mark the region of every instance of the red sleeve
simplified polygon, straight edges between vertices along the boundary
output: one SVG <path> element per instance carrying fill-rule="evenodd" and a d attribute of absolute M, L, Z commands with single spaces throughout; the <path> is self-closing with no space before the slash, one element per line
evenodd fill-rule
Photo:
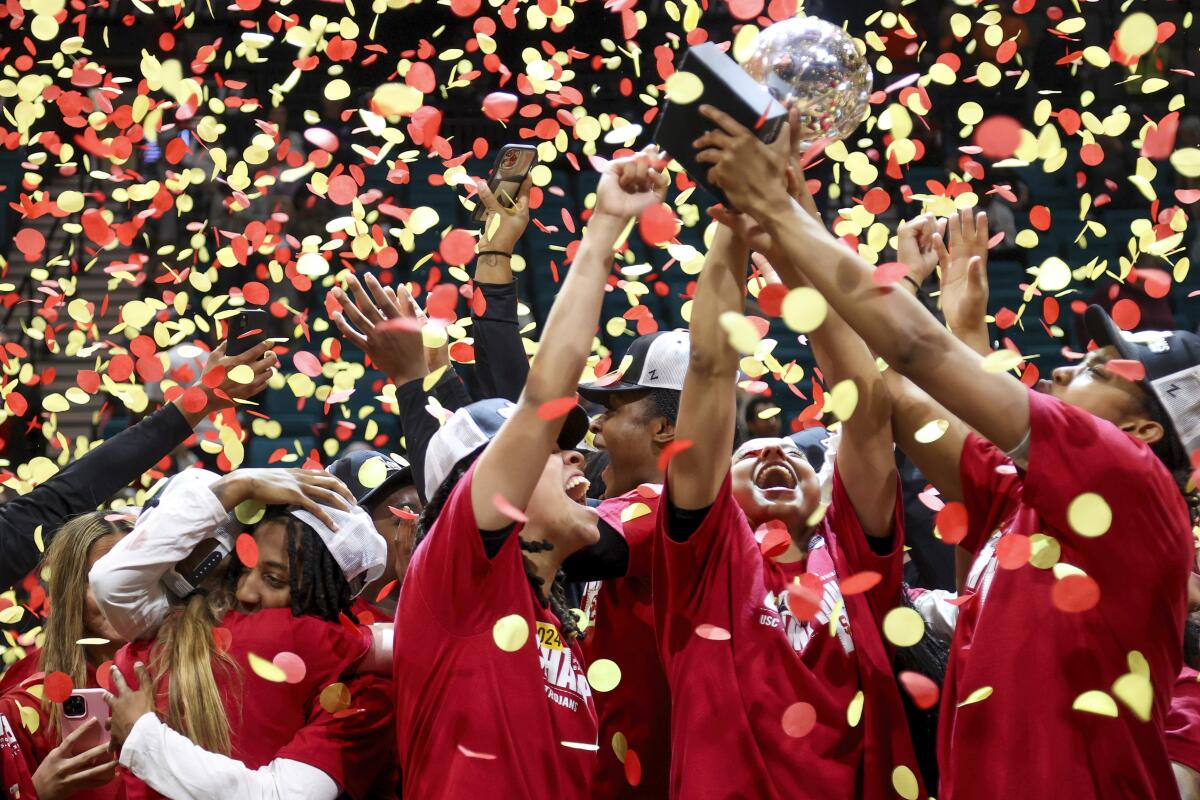
<path fill-rule="evenodd" d="M 748 588 L 734 585 L 753 569 L 761 569 L 762 556 L 746 517 L 732 495 L 730 478 L 728 473 L 714 502 L 699 526 L 685 542 L 676 542 L 669 537 L 670 509 L 666 487 L 658 506 L 652 556 L 653 561 L 652 598 L 661 657 L 668 669 L 678 643 L 688 641 L 698 624 L 709 624 L 733 631 L 735 596 L 740 601 Z"/>
<path fill-rule="evenodd" d="M 1182 552 L 1181 542 L 1190 542 L 1186 505 L 1172 477 L 1151 450 L 1109 422 L 1049 396 L 1031 391 L 1029 396 L 1031 425 L 1029 463 L 1023 487 L 1023 500 L 1054 530 L 1069 533 L 1063 543 L 1098 558 L 1110 557 L 1131 547 L 1141 550 L 1149 546 L 1173 558 Z M 1126 531 L 1138 537 L 1137 542 L 1119 541 L 1119 536 L 1105 535 L 1084 539 L 1072 529 L 1067 515 L 1071 502 L 1084 493 L 1094 493 L 1102 497 L 1112 514 L 1111 531 Z"/>
<path fill-rule="evenodd" d="M 321 684 L 317 690 L 345 675 L 352 674 L 373 645 L 370 627 L 356 624 L 352 626 L 331 622 L 312 616 L 291 616 L 290 609 L 271 609 L 258 612 L 262 614 L 280 610 L 286 618 L 280 621 L 279 630 L 289 630 L 294 643 L 290 649 L 304 660 L 306 667 L 306 678 Z M 259 654 L 269 658 L 274 658 L 273 654 Z M 259 624 L 268 625 L 267 620 L 261 620 Z"/>
<path fill-rule="evenodd" d="M 390 680 L 364 674 L 346 683 L 352 697 L 349 709 L 334 715 L 326 711 L 317 699 L 313 701 L 305 726 L 277 753 L 276 758 L 294 760 L 320 769 L 336 782 L 340 790 L 354 800 L 386 800 L 397 797 L 398 775 L 395 745 L 395 727 Z"/>
<path fill-rule="evenodd" d="M 620 496 L 604 500 L 597 509 L 600 517 L 621 533 L 629 548 L 629 557 L 626 577 L 648 578 L 652 567 L 652 548 L 658 507 L 661 494 L 661 487 L 647 485 Z"/>
<path fill-rule="evenodd" d="M 462 632 L 476 632 L 495 623 L 494 611 L 501 599 L 517 597 L 515 581 L 526 582 L 519 540 L 520 526 L 513 530 L 495 556 L 489 559 L 484 549 L 482 536 L 474 517 L 471 495 L 471 487 L 476 465 L 472 465 L 450 494 L 433 527 L 416 549 L 406 574 L 405 585 L 411 584 L 418 589 L 431 615 L 446 629 Z"/>
<path fill-rule="evenodd" d="M 859 572 L 874 571 L 881 576 L 881 581 L 865 593 L 878 626 L 882 626 L 882 617 L 899 603 L 903 575 L 904 533 L 903 499 L 898 474 L 894 478 L 897 483 L 895 504 L 893 510 L 892 539 L 888 553 L 877 553 L 872 547 L 872 543 L 863 529 L 845 488 L 840 471 L 835 464 L 831 503 L 827 517 L 835 538 L 845 572 L 839 569 L 839 581 Z"/>
<path fill-rule="evenodd" d="M 1176 683 L 1166 721 L 1166 744 L 1170 760 L 1200 772 L 1200 684 L 1197 680 L 1200 676 L 1195 670 L 1184 667 Z"/>
<path fill-rule="evenodd" d="M 28 740 L 22 724 L 19 711 L 8 698 L 0 699 L 0 790 L 9 798 L 36 798 L 32 777 L 37 765 L 32 753 L 22 743 Z"/>
<path fill-rule="evenodd" d="M 1021 481 L 1011 460 L 990 442 L 974 433 L 969 433 L 966 439 L 960 458 L 960 478 L 963 494 L 963 500 L 968 512 L 968 533 L 959 545 L 975 555 L 987 541 L 994 530 L 999 529 L 1021 502 Z"/>

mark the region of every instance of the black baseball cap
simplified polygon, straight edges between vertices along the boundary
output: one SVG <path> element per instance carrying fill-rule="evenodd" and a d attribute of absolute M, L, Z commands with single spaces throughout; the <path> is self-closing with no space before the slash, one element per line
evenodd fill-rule
<path fill-rule="evenodd" d="M 393 457 L 382 452 L 370 450 L 359 450 L 341 457 L 329 465 L 328 471 L 344 483 L 353 495 L 360 507 L 369 508 L 403 486 L 413 484 L 412 470 Z M 385 476 L 382 482 L 370 487 L 363 484 L 360 475 L 363 465 L 373 459 L 380 459 L 385 470 Z"/>
<path fill-rule="evenodd" d="M 1084 319 L 1089 336 L 1101 347 L 1113 345 L 1123 359 L 1140 362 L 1145 370 L 1145 377 L 1138 382 L 1164 410 L 1170 431 L 1188 456 L 1200 449 L 1200 336 L 1186 330 L 1125 332 L 1120 329 L 1101 306 L 1091 305 L 1085 310 Z"/>
<path fill-rule="evenodd" d="M 690 334 L 686 331 L 660 331 L 639 337 L 630 344 L 618 367 L 593 383 L 579 385 L 578 391 L 581 396 L 591 402 L 606 405 L 612 395 L 661 389 L 681 391 L 687 370 L 690 350 Z"/>

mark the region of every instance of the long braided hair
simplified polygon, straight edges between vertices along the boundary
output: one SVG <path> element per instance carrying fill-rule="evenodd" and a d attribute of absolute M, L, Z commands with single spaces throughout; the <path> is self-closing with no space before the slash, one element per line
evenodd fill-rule
<path fill-rule="evenodd" d="M 578 619 L 566 598 L 566 576 L 560 568 L 548 590 L 544 584 L 544 579 L 538 576 L 531 561 L 524 553 L 544 552 L 553 549 L 553 544 L 546 540 L 530 541 L 521 538 L 519 544 L 522 551 L 525 574 L 542 607 L 547 608 L 557 618 L 562 635 L 570 639 L 580 639 L 584 635 L 578 625 Z M 427 502 L 418 521 L 414 552 L 432 529 L 450 495 L 458 483 L 482 453 L 486 443 L 457 462 Z"/>

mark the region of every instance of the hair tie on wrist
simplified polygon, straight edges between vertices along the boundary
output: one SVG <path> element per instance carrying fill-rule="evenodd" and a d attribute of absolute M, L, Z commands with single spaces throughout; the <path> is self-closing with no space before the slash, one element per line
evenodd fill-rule
<path fill-rule="evenodd" d="M 910 275 L 905 275 L 902 279 L 910 283 L 917 292 L 921 292 L 921 285 L 916 282 Z"/>
<path fill-rule="evenodd" d="M 490 256 L 499 256 L 509 258 L 513 257 L 511 253 L 497 250 L 484 250 L 477 253 L 477 257 Z"/>

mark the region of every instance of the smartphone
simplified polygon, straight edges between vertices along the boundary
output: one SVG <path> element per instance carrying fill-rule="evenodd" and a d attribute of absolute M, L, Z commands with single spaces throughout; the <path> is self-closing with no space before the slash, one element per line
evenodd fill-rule
<path fill-rule="evenodd" d="M 239 355 L 251 349 L 266 339 L 267 335 L 268 316 L 266 310 L 245 308 L 241 310 L 236 314 L 225 319 L 227 327 L 227 355 Z"/>
<path fill-rule="evenodd" d="M 75 748 L 76 755 L 109 742 L 110 736 L 107 726 L 110 716 L 110 708 L 104 700 L 105 690 L 96 688 L 94 689 L 77 689 L 63 702 L 61 714 L 61 731 L 64 739 L 93 717 L 98 720 L 99 726 L 76 743 Z"/>
<path fill-rule="evenodd" d="M 523 144 L 507 144 L 502 146 L 490 171 L 487 182 L 490 190 L 502 205 L 510 206 L 514 203 L 521 187 L 536 161 L 536 147 Z M 474 221 L 483 222 L 488 212 L 480 199 L 477 203 L 473 216 Z"/>

